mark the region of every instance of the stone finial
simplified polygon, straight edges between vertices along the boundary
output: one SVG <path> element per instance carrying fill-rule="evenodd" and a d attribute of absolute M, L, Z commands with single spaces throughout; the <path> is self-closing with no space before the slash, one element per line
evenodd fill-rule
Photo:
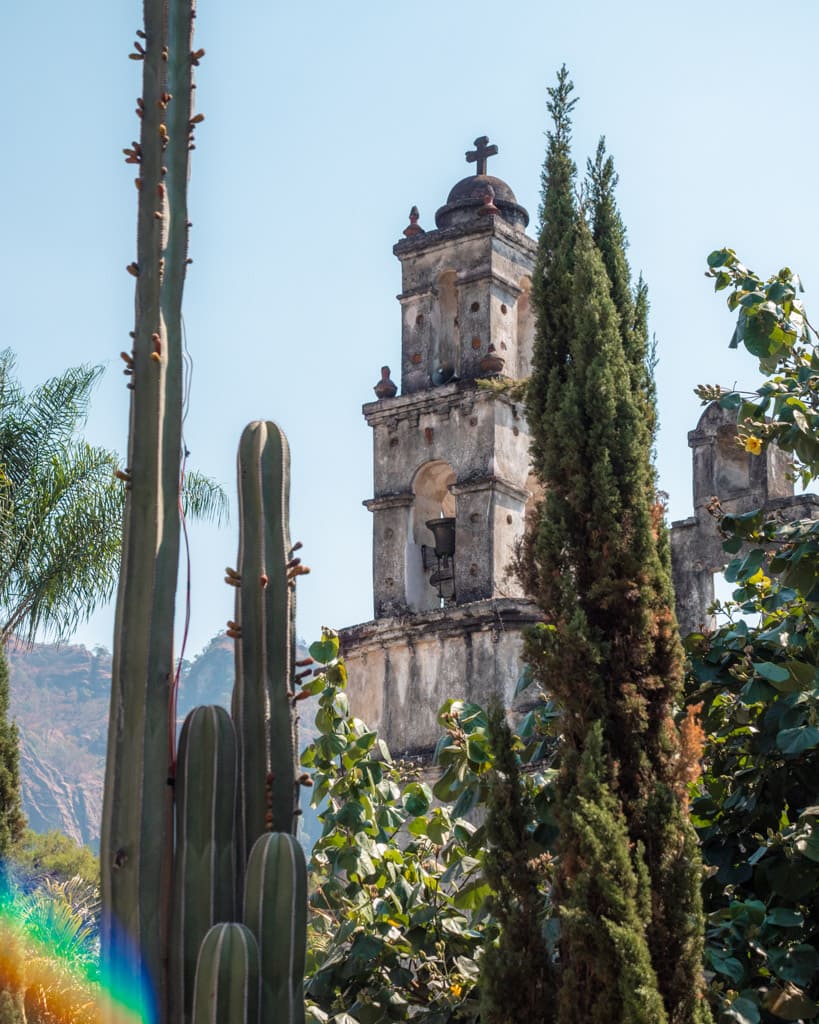
<path fill-rule="evenodd" d="M 494 202 L 495 192 L 492 186 L 487 184 L 480 194 L 482 201 L 482 205 L 478 211 L 478 215 L 497 215 L 500 211 Z"/>
<path fill-rule="evenodd" d="M 383 366 L 381 369 L 381 378 L 378 383 L 374 386 L 374 392 L 379 400 L 395 397 L 397 393 L 397 387 L 391 379 L 389 366 Z"/>
<path fill-rule="evenodd" d="M 404 236 L 408 237 L 412 237 L 416 235 L 425 233 L 424 229 L 418 225 L 419 215 L 418 207 L 413 205 L 409 214 L 409 224 L 403 231 Z"/>

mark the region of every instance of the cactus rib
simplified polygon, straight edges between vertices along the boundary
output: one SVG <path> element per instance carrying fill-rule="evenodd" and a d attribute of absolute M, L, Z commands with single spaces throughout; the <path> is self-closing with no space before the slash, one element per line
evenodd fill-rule
<path fill-rule="evenodd" d="M 185 719 L 180 739 L 176 778 L 176 847 L 171 937 L 171 952 L 169 988 L 170 1020 L 187 1024 L 191 1018 L 194 975 L 199 948 L 209 928 L 216 923 L 234 920 L 236 915 L 235 886 L 236 865 L 234 835 L 234 811 L 237 794 L 237 747 L 233 723 L 225 709 L 219 706 L 194 708 Z"/>
<path fill-rule="evenodd" d="M 238 571 L 241 581 L 237 591 L 235 621 L 240 627 L 236 645 L 236 678 L 233 697 L 233 715 L 240 741 L 240 803 L 239 842 L 244 844 L 240 862 L 244 863 L 257 837 L 269 831 L 295 832 L 298 807 L 296 776 L 297 745 L 291 686 L 295 657 L 294 596 L 287 579 L 286 565 L 290 549 L 288 514 L 289 492 L 289 452 L 286 437 L 275 423 L 262 421 L 250 424 L 243 433 L 238 452 L 238 474 L 241 526 Z"/>
<path fill-rule="evenodd" d="M 305 1012 L 302 987 L 305 962 L 307 886 L 305 857 L 300 845 L 292 835 L 284 833 L 262 835 L 255 843 L 248 863 L 245 893 L 245 922 L 254 934 L 259 947 L 261 979 L 261 1024 L 303 1024 Z"/>
<path fill-rule="evenodd" d="M 220 923 L 211 928 L 203 941 L 196 968 L 192 1016 L 193 1024 L 257 1024 L 259 992 L 259 954 L 255 938 L 248 928 L 239 923 Z"/>

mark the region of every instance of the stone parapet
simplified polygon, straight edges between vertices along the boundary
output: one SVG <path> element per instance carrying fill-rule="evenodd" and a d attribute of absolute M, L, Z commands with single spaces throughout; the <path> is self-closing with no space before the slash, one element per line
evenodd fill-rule
<path fill-rule="evenodd" d="M 510 708 L 522 666 L 523 629 L 543 620 L 535 603 L 522 599 L 504 598 L 433 610 L 403 617 L 383 618 L 349 627 L 341 632 L 341 647 L 349 674 L 348 691 L 352 712 L 378 730 L 394 755 L 428 755 L 442 733 L 437 721 L 438 708 L 446 698 L 458 698 L 486 705 L 494 695 Z"/>

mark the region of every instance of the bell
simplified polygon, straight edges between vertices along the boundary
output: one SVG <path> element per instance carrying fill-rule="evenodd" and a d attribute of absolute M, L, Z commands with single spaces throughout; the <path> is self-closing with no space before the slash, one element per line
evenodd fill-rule
<path fill-rule="evenodd" d="M 455 529 L 456 519 L 452 517 L 440 517 L 426 521 L 426 525 L 433 535 L 434 539 L 434 549 L 437 558 L 452 557 L 455 551 Z"/>

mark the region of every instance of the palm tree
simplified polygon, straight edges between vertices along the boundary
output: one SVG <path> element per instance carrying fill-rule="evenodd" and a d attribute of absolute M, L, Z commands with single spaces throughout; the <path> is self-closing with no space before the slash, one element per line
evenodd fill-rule
<path fill-rule="evenodd" d="M 31 643 L 37 633 L 64 641 L 94 610 L 112 596 L 119 568 L 124 502 L 123 482 L 116 477 L 120 463 L 115 452 L 88 444 L 78 433 L 86 420 L 91 393 L 103 370 L 98 366 L 80 366 L 69 369 L 26 394 L 15 376 L 15 355 L 8 349 L 0 351 L 0 898 L 8 883 L 2 860 L 25 826 L 20 797 L 17 727 L 8 720 L 8 666 L 4 647 L 12 637 Z M 224 490 L 206 477 L 188 472 L 183 495 L 186 515 L 220 522 L 226 518 L 227 500 Z M 9 983 L 8 977 L 0 992 L 0 1022 L 23 1020 L 22 984 Z"/>
<path fill-rule="evenodd" d="M 118 573 L 124 500 L 123 483 L 115 477 L 120 465 L 116 453 L 90 445 L 77 435 L 86 418 L 91 394 L 103 368 L 88 366 L 72 367 L 26 394 L 14 376 L 15 357 L 9 349 L 0 351 L 0 644 L 5 644 L 12 635 L 30 642 L 38 632 L 62 641 L 99 606 L 111 597 Z M 224 520 L 228 501 L 222 489 L 199 474 L 188 473 L 185 486 L 186 511 L 198 518 Z"/>

